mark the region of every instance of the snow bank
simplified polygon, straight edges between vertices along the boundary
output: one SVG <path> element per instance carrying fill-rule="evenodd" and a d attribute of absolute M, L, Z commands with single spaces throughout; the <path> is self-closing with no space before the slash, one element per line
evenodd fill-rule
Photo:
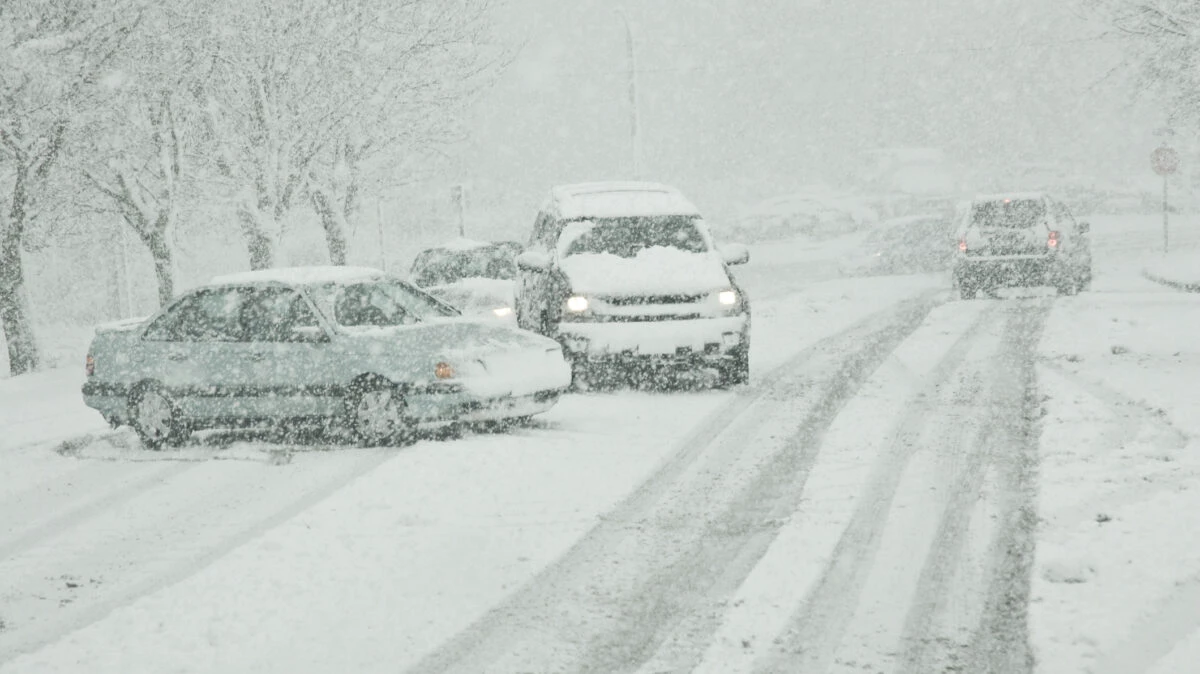
<path fill-rule="evenodd" d="M 1200 629 L 1200 446 L 1200 401 L 1195 394 L 1200 372 L 1200 297 L 1182 294 L 1105 294 L 1088 294 L 1060 304 L 1048 323 L 1042 346 L 1044 365 L 1039 372 L 1039 386 L 1046 398 L 1041 447 L 1040 529 L 1031 589 L 1030 630 L 1039 672 L 1091 672 L 1095 674 L 1185 670 L 1164 668 L 1171 653 L 1197 640 Z"/>
<path fill-rule="evenodd" d="M 1146 264 L 1145 273 L 1149 278 L 1158 282 L 1194 292 L 1200 292 L 1200 250 L 1188 250 L 1169 254 Z"/>
<path fill-rule="evenodd" d="M 722 263 L 714 253 L 693 253 L 667 247 L 654 247 L 641 250 L 635 258 L 625 258 L 610 254 L 577 254 L 561 259 L 560 267 L 570 280 L 572 291 L 576 293 L 608 295 L 673 294 L 700 293 L 728 288 L 730 283 Z"/>

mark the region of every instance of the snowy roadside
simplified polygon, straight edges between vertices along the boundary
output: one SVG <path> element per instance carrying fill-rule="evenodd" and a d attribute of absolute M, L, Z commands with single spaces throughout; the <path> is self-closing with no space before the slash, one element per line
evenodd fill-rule
<path fill-rule="evenodd" d="M 1139 294 L 1087 294 L 1058 304 L 1042 340 L 1039 385 L 1045 398 L 1040 473 L 1040 530 L 1031 590 L 1030 623 L 1038 673 L 1089 672 L 1093 674 L 1178 673 L 1200 661 L 1200 404 L 1195 383 L 1200 379 L 1200 297 L 1176 292 Z"/>
<path fill-rule="evenodd" d="M 1190 292 L 1200 292 L 1200 250 L 1182 250 L 1161 256 L 1146 263 L 1144 273 L 1149 278 L 1159 283 Z"/>

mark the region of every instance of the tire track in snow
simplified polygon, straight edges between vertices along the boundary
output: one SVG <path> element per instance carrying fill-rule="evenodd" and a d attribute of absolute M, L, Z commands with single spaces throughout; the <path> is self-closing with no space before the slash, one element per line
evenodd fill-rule
<path fill-rule="evenodd" d="M 132 549 L 113 550 L 109 559 L 98 559 L 89 551 L 79 559 L 63 559 L 56 549 L 52 557 L 59 565 L 76 564 L 101 576 L 110 571 L 119 575 L 106 577 L 93 598 L 82 597 L 64 608 L 55 607 L 57 613 L 46 612 L 45 621 L 27 628 L 12 624 L 0 634 L 0 664 L 60 639 L 71 632 L 103 619 L 113 610 L 198 573 L 231 552 L 312 507 L 346 485 L 398 455 L 394 451 L 370 450 L 353 457 L 344 465 L 331 470 L 326 462 L 316 462 L 300 476 L 286 474 L 288 470 L 297 471 L 296 464 L 280 469 L 278 489 L 267 489 L 245 470 L 274 471 L 278 469 L 261 464 L 220 464 L 226 469 L 238 468 L 224 478 L 234 477 L 246 483 L 233 484 L 233 493 L 225 495 L 225 506 L 238 511 L 259 509 L 253 518 L 228 527 L 229 531 L 207 532 L 190 527 L 211 518 L 221 505 L 221 495 L 202 482 L 203 490 L 182 495 L 181 499 L 190 502 L 182 509 L 156 513 L 163 521 L 162 530 L 146 536 L 133 530 L 122 533 L 135 545 Z M 23 570 L 30 587 L 53 580 L 37 562 L 36 546 L 17 557 L 0 560 L 4 566 Z M 172 465 L 184 467 L 217 466 L 210 462 L 177 462 Z M 6 584 L 21 585 L 20 578 L 5 578 Z M 145 490 L 124 500 L 132 504 Z M 188 543 L 169 544 L 171 536 Z M 53 540 L 45 539 L 42 548 Z M 93 589 L 82 585 L 80 591 Z"/>
<path fill-rule="evenodd" d="M 1004 360 L 1012 366 L 1002 370 L 1002 385 L 1014 402 L 1014 414 L 1000 417 L 998 451 L 993 454 L 1001 488 L 999 530 L 990 555 L 993 565 L 983 617 L 974 637 L 961 656 L 965 671 L 982 674 L 1015 674 L 1032 672 L 1034 665 L 1028 630 L 1028 608 L 1036 540 L 1040 417 L 1041 412 L 1036 373 L 1037 349 L 1052 302 L 1019 302 L 1008 310 L 1013 315 L 1007 327 L 1004 342 Z"/>
<path fill-rule="evenodd" d="M 944 416 L 938 406 L 942 391 L 949 390 L 957 396 L 962 388 L 970 389 L 971 381 L 958 386 L 955 377 L 962 369 L 978 337 L 1000 305 L 994 304 L 981 314 L 944 354 L 933 371 L 928 384 L 910 400 L 903 415 L 888 435 L 893 438 L 888 449 L 873 467 L 862 497 L 811 594 L 795 613 L 778 641 L 776 651 L 756 670 L 771 672 L 801 671 L 806 672 L 823 672 L 828 670 L 855 616 L 861 593 L 871 573 L 895 497 L 910 459 L 921 447 L 922 434 L 932 419 L 941 421 Z M 959 429 L 952 444 L 960 446 Z"/>
<path fill-rule="evenodd" d="M 1038 400 L 1034 378 L 1034 353 L 1049 306 L 1043 303 L 1015 313 L 1008 320 L 998 354 L 992 359 L 986 376 L 994 382 L 985 401 L 985 409 L 993 413 L 962 451 L 968 458 L 945 509 L 915 592 L 916 599 L 907 616 L 901 641 L 904 646 L 898 671 L 916 674 L 939 671 L 971 658 L 967 645 L 957 644 L 958 634 L 946 633 L 938 620 L 949 608 L 950 586 L 970 572 L 963 556 L 973 508 L 978 507 L 985 478 L 990 470 L 1002 479 L 1013 471 L 1004 469 L 1004 465 L 1036 460 L 1037 438 L 1031 427 L 1037 416 Z M 1022 495 L 1036 489 L 1032 480 L 1019 481 L 1019 490 Z M 1031 549 L 1021 563 L 1031 563 Z M 994 612 L 999 605 L 992 601 L 989 608 Z M 1028 603 L 1027 587 L 1022 601 Z M 1010 477 L 1008 484 L 1010 491 L 1014 485 Z M 1002 537 L 1011 533 L 1001 531 L 998 535 Z M 1029 570 L 1024 569 L 1026 584 Z M 1024 631 L 1023 616 L 1020 628 Z"/>
<path fill-rule="evenodd" d="M 743 393 L 681 443 L 671 459 L 560 559 L 479 620 L 411 668 L 414 672 L 547 671 L 629 671 L 651 657 L 673 628 L 690 615 L 707 608 L 711 596 L 733 590 L 764 553 L 779 529 L 771 515 L 785 516 L 795 510 L 803 484 L 803 474 L 818 449 L 820 436 L 859 387 L 905 337 L 918 327 L 944 294 L 938 290 L 874 315 L 803 352 L 754 389 Z M 779 439 L 767 421 L 792 423 L 796 429 Z M 701 629 L 715 630 L 715 619 Z"/>

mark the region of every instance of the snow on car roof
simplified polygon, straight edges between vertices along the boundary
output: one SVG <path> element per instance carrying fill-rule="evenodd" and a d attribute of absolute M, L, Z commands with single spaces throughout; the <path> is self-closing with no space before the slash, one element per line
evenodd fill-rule
<path fill-rule="evenodd" d="M 376 268 L 341 266 L 307 266 L 305 267 L 277 268 L 223 275 L 212 278 L 208 284 L 215 285 L 264 283 L 280 283 L 292 285 L 311 285 L 329 283 L 341 283 L 375 279 L 385 277 L 386 273 Z"/>
<path fill-rule="evenodd" d="M 977 195 L 974 199 L 975 202 L 989 201 L 998 201 L 1006 199 L 1013 200 L 1039 200 L 1045 198 L 1045 193 L 1039 192 L 1028 191 L 1026 192 L 1020 192 L 985 194 Z"/>
<path fill-rule="evenodd" d="M 631 216 L 680 215 L 699 215 L 699 211 L 679 190 L 662 184 L 641 182 L 596 182 L 558 186 L 552 189 L 549 203 L 543 209 L 549 211 L 556 210 L 560 217 L 570 219 L 590 217 L 604 218 Z"/>

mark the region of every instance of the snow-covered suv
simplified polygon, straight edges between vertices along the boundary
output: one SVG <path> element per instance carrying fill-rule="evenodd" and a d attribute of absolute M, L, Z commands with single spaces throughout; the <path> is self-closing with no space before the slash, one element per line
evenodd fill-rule
<path fill-rule="evenodd" d="M 597 375 L 641 373 L 663 369 L 716 369 L 724 386 L 747 382 L 749 377 L 750 305 L 730 274 L 727 266 L 748 262 L 748 250 L 739 244 L 717 248 L 698 210 L 676 189 L 652 183 L 591 183 L 555 187 L 539 213 L 527 250 L 519 256 L 516 307 L 519 326 L 558 339 L 572 362 L 576 385 L 581 385 Z"/>
<path fill-rule="evenodd" d="M 1003 286 L 1053 286 L 1061 295 L 1072 294 L 1089 287 L 1092 279 L 1091 256 L 1088 238 L 1090 227 L 1087 222 L 1077 222 L 1064 204 L 1042 193 L 1017 193 L 976 197 L 966 211 L 958 233 L 958 253 L 955 259 L 954 280 L 964 299 L 972 298 L 981 290 L 988 292 Z"/>

